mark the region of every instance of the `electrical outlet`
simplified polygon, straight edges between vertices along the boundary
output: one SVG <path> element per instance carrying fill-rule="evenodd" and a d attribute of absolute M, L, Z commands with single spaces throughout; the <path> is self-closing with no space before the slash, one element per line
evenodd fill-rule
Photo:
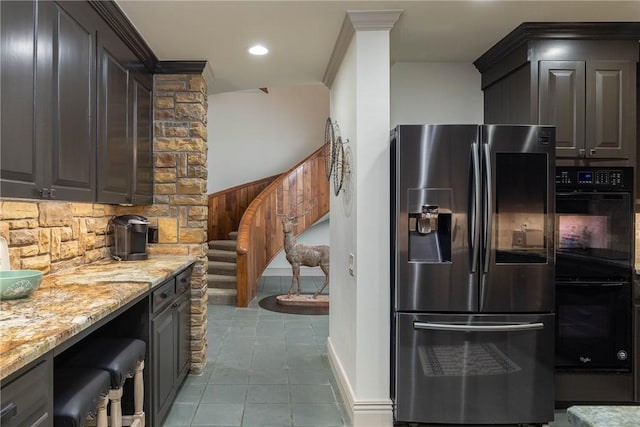
<path fill-rule="evenodd" d="M 353 277 L 355 276 L 354 269 L 354 254 L 350 253 L 349 256 L 349 264 L 348 271 L 349 269 L 349 274 Z"/>

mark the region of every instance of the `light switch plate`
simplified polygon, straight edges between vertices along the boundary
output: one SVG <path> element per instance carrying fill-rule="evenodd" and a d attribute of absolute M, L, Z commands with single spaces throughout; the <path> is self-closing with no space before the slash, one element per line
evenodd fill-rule
<path fill-rule="evenodd" d="M 354 254 L 350 253 L 349 256 L 349 274 L 353 277 L 355 276 L 354 269 Z"/>

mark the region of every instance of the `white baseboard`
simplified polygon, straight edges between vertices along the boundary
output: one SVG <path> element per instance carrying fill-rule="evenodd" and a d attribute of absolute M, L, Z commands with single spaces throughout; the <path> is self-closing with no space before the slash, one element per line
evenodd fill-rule
<path fill-rule="evenodd" d="M 292 271 L 291 267 L 269 267 L 261 274 L 264 276 L 292 276 Z M 317 268 L 300 268 L 300 277 L 311 276 L 325 276 L 321 269 Z"/>
<path fill-rule="evenodd" d="M 356 399 L 348 377 L 339 359 L 336 354 L 330 336 L 327 341 L 327 350 L 329 363 L 335 377 L 346 408 L 347 415 L 350 417 L 352 427 L 393 427 L 393 410 L 391 400 L 386 399 L 380 400 L 358 400 Z"/>

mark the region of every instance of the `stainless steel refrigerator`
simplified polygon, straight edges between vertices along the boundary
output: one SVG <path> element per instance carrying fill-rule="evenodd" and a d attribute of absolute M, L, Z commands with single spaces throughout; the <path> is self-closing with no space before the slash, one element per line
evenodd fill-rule
<path fill-rule="evenodd" d="M 553 420 L 554 400 L 553 372 L 554 340 L 554 227 L 555 127 L 544 126 L 467 125 L 400 125 L 391 132 L 391 160 L 392 370 L 391 392 L 396 422 L 456 424 L 486 424 L 543 423 Z"/>

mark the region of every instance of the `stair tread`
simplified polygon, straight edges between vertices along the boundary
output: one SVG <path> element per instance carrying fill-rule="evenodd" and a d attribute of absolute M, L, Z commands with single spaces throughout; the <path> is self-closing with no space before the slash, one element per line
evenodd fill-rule
<path fill-rule="evenodd" d="M 208 249 L 207 255 L 210 261 L 220 261 L 235 262 L 237 258 L 237 253 L 234 251 L 223 250 L 217 249 Z"/>
<path fill-rule="evenodd" d="M 224 250 L 235 251 L 236 249 L 237 242 L 234 240 L 213 240 L 208 242 L 208 245 L 210 249 L 220 249 Z"/>
<path fill-rule="evenodd" d="M 208 294 L 223 295 L 237 295 L 237 290 L 235 289 L 214 288 L 208 288 L 207 291 Z"/>
<path fill-rule="evenodd" d="M 235 275 L 228 275 L 212 274 L 208 274 L 208 279 L 210 279 L 222 281 L 236 281 L 237 279 Z"/>
<path fill-rule="evenodd" d="M 237 293 L 235 289 L 221 289 L 209 288 L 207 291 L 208 304 L 213 305 L 228 305 L 235 306 L 237 303 Z"/>
<path fill-rule="evenodd" d="M 229 238 L 234 241 L 237 240 L 238 231 L 233 231 L 228 233 Z"/>
<path fill-rule="evenodd" d="M 225 261 L 217 260 L 209 260 L 209 264 L 214 265 L 220 267 L 227 267 L 232 268 L 230 267 L 236 268 L 237 264 L 236 262 Z"/>
<path fill-rule="evenodd" d="M 231 275 L 235 276 L 237 271 L 237 263 L 232 262 L 209 260 L 207 266 L 208 274 L 215 274 L 224 275 L 228 276 Z"/>

